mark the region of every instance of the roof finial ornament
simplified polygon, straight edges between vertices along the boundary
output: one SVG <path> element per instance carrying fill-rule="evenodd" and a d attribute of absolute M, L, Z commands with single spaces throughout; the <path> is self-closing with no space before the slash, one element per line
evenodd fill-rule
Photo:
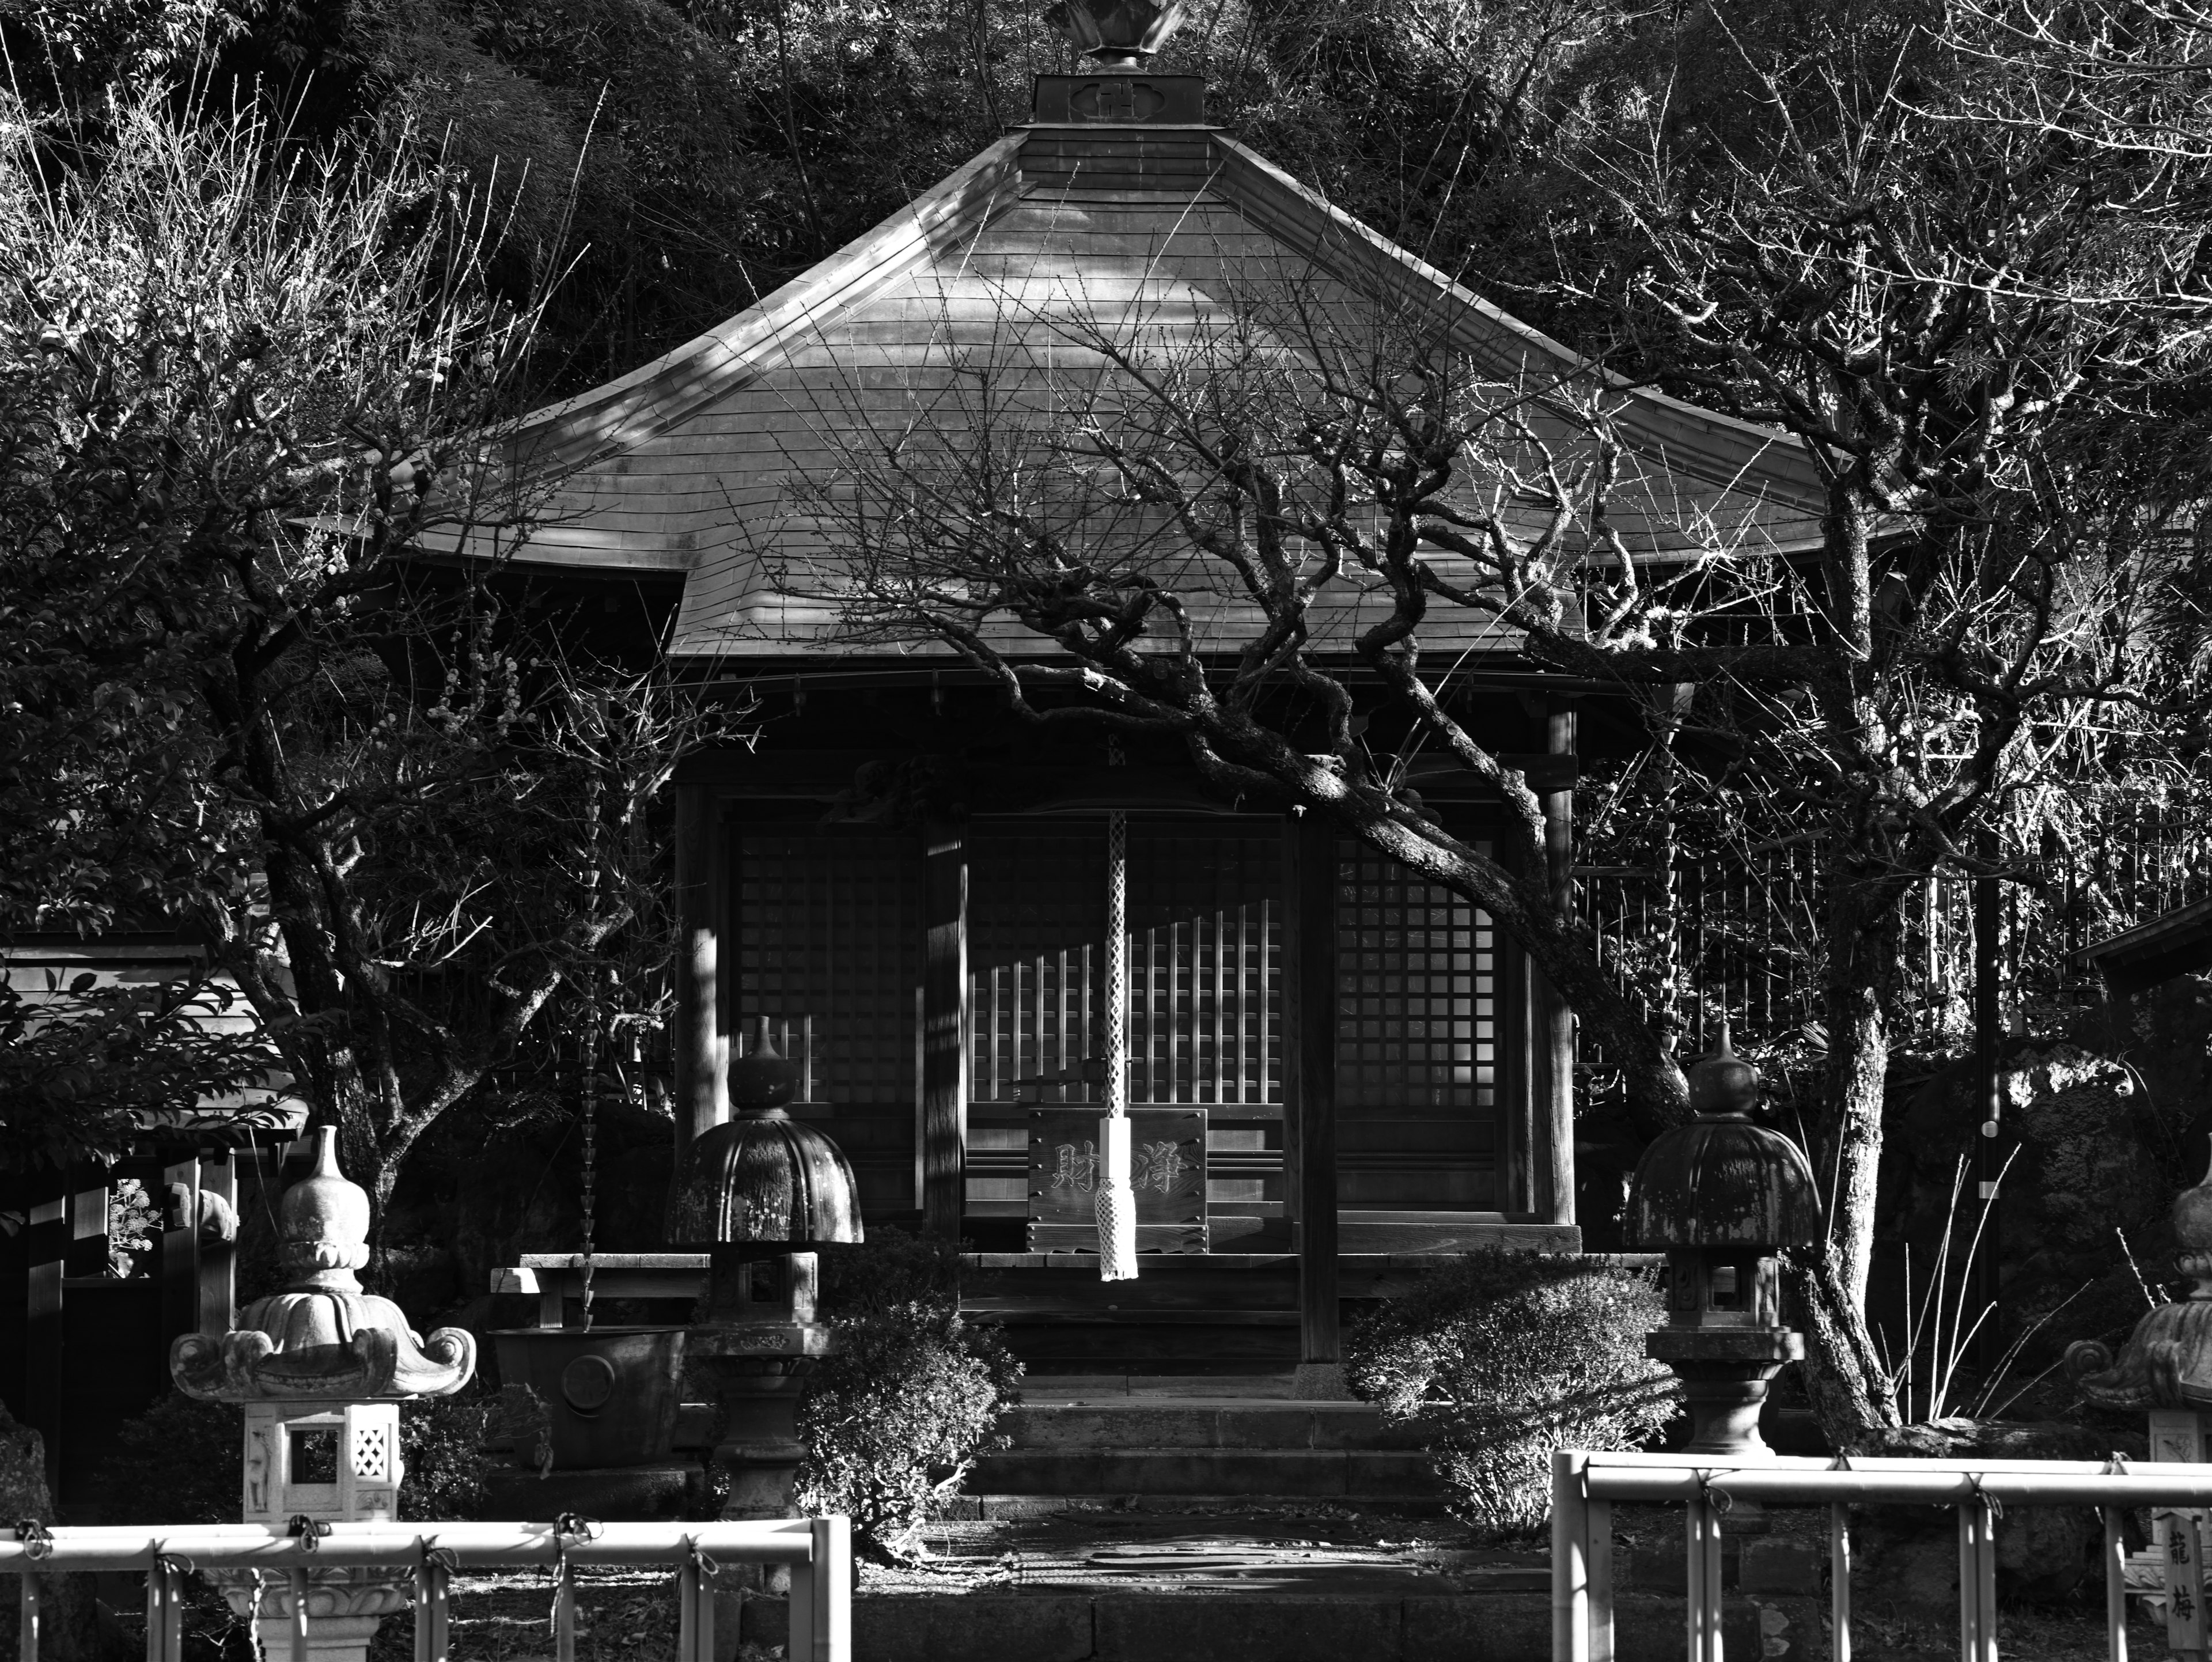
<path fill-rule="evenodd" d="M 1100 68 L 1141 69 L 1182 21 L 1184 0 L 1059 0 L 1045 15 L 1045 20 Z"/>

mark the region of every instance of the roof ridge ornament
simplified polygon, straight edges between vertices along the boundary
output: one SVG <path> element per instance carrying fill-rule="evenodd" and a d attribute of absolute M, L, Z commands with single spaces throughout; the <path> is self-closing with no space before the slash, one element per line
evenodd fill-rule
<path fill-rule="evenodd" d="M 1182 20 L 1184 0 L 1059 0 L 1044 14 L 1045 21 L 1100 68 L 1143 69 Z"/>

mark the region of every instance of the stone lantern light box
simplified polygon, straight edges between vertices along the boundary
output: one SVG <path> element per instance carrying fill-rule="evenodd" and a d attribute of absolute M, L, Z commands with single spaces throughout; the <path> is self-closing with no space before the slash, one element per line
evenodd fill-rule
<path fill-rule="evenodd" d="M 1784 1363 L 1803 1356 L 1802 1336 L 1783 1324 L 1779 1249 L 1818 1241 L 1823 1221 L 1810 1169 L 1795 1143 L 1751 1120 L 1762 1086 L 1757 1068 L 1733 1053 L 1725 1025 L 1717 1050 L 1689 1069 L 1688 1083 L 1693 1121 L 1665 1133 L 1648 1148 L 1635 1173 L 1628 1211 L 1632 1245 L 1666 1252 L 1667 1324 L 1647 1337 L 1647 1353 L 1677 1373 L 1692 1422 L 1690 1452 L 1736 1454 L 1766 1451 L 1757 1424 L 1772 1376 Z"/>

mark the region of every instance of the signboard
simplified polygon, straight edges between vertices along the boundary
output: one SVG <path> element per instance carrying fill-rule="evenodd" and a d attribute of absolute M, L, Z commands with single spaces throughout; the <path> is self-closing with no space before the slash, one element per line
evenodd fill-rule
<path fill-rule="evenodd" d="M 1206 1112 L 1179 1110 L 1133 1110 L 1131 1179 L 1136 1202 L 1139 1251 L 1206 1251 Z M 1095 1205 L 1099 1172 L 1098 1106 L 1036 1109 L 1030 1113 L 1029 1236 L 1031 1251 L 1097 1251 Z"/>

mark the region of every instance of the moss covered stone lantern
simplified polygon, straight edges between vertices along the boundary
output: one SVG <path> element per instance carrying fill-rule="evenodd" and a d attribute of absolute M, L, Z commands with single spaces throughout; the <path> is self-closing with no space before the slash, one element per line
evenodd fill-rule
<path fill-rule="evenodd" d="M 1772 1377 L 1784 1362 L 1802 1357 L 1802 1338 L 1782 1324 L 1779 1249 L 1817 1240 L 1822 1221 L 1811 1172 L 1796 1146 L 1749 1118 L 1760 1094 L 1759 1070 L 1732 1053 L 1724 1026 L 1717 1050 L 1690 1068 L 1688 1081 L 1692 1122 L 1665 1133 L 1646 1149 L 1634 1176 L 1628 1208 L 1631 1245 L 1666 1253 L 1667 1325 L 1648 1336 L 1646 1352 L 1676 1373 L 1692 1421 L 1689 1452 L 1721 1454 L 1765 1453 L 1757 1423 Z"/>
<path fill-rule="evenodd" d="M 831 1330 L 816 1318 L 819 1245 L 863 1239 L 853 1169 L 834 1141 L 788 1112 L 798 1086 L 796 1068 L 766 1045 L 729 1068 L 732 1119 L 704 1133 L 693 1146 L 671 1209 L 670 1241 L 709 1253 L 709 1277 L 688 1330 L 687 1355 L 714 1380 L 721 1410 L 714 1459 L 731 1477 L 725 1517 L 787 1517 L 801 1451 L 794 1420 L 804 1377 L 831 1347 Z"/>

